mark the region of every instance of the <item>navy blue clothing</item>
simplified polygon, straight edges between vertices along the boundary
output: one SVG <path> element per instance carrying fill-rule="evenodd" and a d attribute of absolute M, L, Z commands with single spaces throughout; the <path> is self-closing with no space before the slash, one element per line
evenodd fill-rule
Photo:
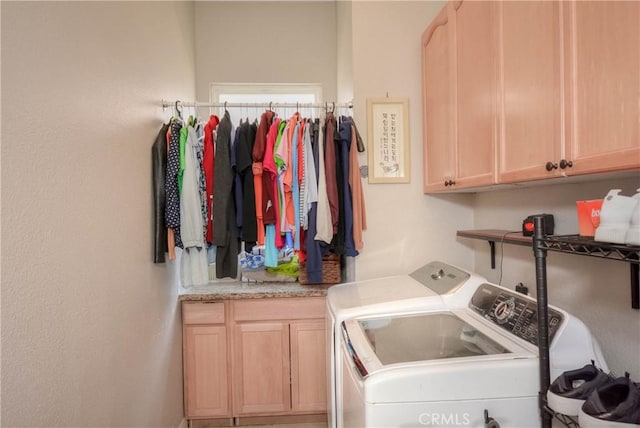
<path fill-rule="evenodd" d="M 351 118 L 343 116 L 340 123 L 339 132 L 340 137 L 339 148 L 336 152 L 342 167 L 342 172 L 338 186 L 339 194 L 342 194 L 342 207 L 339 226 L 339 233 L 344 231 L 343 252 L 344 256 L 356 256 L 359 254 L 355 247 L 353 235 L 353 214 L 351 189 L 349 183 L 349 154 L 352 141 L 352 122 Z"/>
<path fill-rule="evenodd" d="M 305 264 L 308 283 L 315 284 L 322 283 L 322 253 L 321 242 L 314 239 L 317 232 L 317 202 L 312 202 L 308 217 L 308 228 L 306 233 L 305 248 L 307 255 Z M 312 133 L 311 140 L 316 178 L 317 183 L 319 179 L 319 121 L 317 118 L 310 129 Z"/>

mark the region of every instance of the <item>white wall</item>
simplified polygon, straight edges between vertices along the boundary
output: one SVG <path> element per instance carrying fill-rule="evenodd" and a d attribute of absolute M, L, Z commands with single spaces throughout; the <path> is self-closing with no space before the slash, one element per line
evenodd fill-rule
<path fill-rule="evenodd" d="M 610 369 L 620 375 L 627 371 L 636 379 L 640 379 L 640 311 L 631 309 L 630 290 L 630 269 L 627 263 L 590 257 L 548 252 L 547 262 L 548 292 L 549 303 L 564 309 L 581 319 L 590 329 L 599 342 Z M 578 184 L 562 184 L 480 193 L 476 195 L 475 210 L 475 229 L 495 228 L 509 230 L 521 230 L 522 220 L 531 214 L 550 213 L 554 215 L 556 234 L 578 234 L 575 200 L 602 199 L 611 188 L 623 189 L 623 194 L 632 195 L 640 185 L 640 173 L 634 178 L 595 181 Z M 501 252 L 500 244 L 496 244 L 496 270 L 490 270 L 489 245 L 485 242 L 461 238 L 457 239 L 465 245 L 476 249 L 476 270 L 493 282 L 499 282 L 502 264 L 502 285 L 512 288 L 519 282 L 523 282 L 535 296 L 535 259 L 531 247 L 504 245 Z"/>
<path fill-rule="evenodd" d="M 196 30 L 196 72 L 198 100 L 209 100 L 209 83 L 214 82 L 237 83 L 322 83 L 324 101 L 336 101 L 336 3 L 327 1 L 281 2 L 270 1 L 262 2 L 217 2 L 196 2 L 195 8 Z"/>
<path fill-rule="evenodd" d="M 170 266 L 152 264 L 151 146 L 163 120 L 171 114 L 161 109 L 160 100 L 195 97 L 193 3 L 183 2 L 2 2 L 2 335 L 2 427 L 87 427 L 147 427 L 178 426 L 182 419 L 181 337 L 175 270 Z"/>
<path fill-rule="evenodd" d="M 366 99 L 380 97 L 405 97 L 409 99 L 409 126 L 411 165 L 411 182 L 407 184 L 368 184 L 365 179 L 364 191 L 366 202 L 368 228 L 364 236 L 365 246 L 356 263 L 356 278 L 361 279 L 408 272 L 435 258 L 467 268 L 473 268 L 473 251 L 467 246 L 455 240 L 456 230 L 473 228 L 473 197 L 469 195 L 427 196 L 423 194 L 423 165 L 421 51 L 421 34 L 443 6 L 445 2 L 413 2 L 409 1 L 375 2 L 358 1 L 352 3 L 353 74 L 355 119 L 365 141 L 367 132 Z M 366 164 L 366 152 L 359 155 L 361 165 Z"/>

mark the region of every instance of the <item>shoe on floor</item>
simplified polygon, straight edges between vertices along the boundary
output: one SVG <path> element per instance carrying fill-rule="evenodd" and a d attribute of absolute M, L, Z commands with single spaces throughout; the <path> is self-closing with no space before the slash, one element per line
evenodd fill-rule
<path fill-rule="evenodd" d="M 580 409 L 591 393 L 598 388 L 608 383 L 614 381 L 612 377 L 596 367 L 593 363 L 581 368 L 564 372 L 551 384 L 547 394 L 547 398 L 548 406 L 555 412 L 569 416 L 578 416 Z"/>
<path fill-rule="evenodd" d="M 597 241 L 624 244 L 626 234 L 630 226 L 631 218 L 633 212 L 636 207 L 638 200 L 632 197 L 619 195 L 621 189 L 611 189 L 608 193 L 603 202 L 600 213 L 600 224 L 596 230 L 594 239 Z"/>
<path fill-rule="evenodd" d="M 625 377 L 618 378 L 602 387 L 595 390 L 588 398 L 580 410 L 578 417 L 578 421 L 581 428 L 605 427 L 612 428 L 623 428 L 640 427 L 640 385 L 635 383 L 630 380 L 627 373 Z"/>

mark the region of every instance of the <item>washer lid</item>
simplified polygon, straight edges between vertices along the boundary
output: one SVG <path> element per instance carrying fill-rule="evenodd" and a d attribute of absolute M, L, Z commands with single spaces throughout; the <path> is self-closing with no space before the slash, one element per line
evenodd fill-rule
<path fill-rule="evenodd" d="M 484 359 L 507 358 L 527 358 L 535 355 L 521 346 L 489 329 L 484 323 L 478 321 L 463 310 L 441 311 L 392 315 L 350 319 L 344 322 L 342 331 L 345 344 L 353 358 L 362 377 L 392 365 L 412 364 L 446 364 L 450 362 L 470 362 Z"/>

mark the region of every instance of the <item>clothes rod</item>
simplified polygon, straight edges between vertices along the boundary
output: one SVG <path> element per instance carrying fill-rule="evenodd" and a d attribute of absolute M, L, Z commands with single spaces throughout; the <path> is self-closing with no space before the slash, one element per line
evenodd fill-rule
<path fill-rule="evenodd" d="M 268 109 L 279 108 L 316 109 L 330 109 L 333 111 L 337 108 L 344 108 L 353 109 L 353 102 L 341 103 L 328 102 L 322 103 L 281 103 L 271 102 L 267 103 L 263 102 L 259 103 L 216 102 L 214 103 L 206 102 L 188 101 L 184 102 L 179 100 L 174 102 L 162 100 L 163 109 L 177 107 L 209 107 L 218 108 L 222 107 L 227 108 L 270 108 Z"/>

